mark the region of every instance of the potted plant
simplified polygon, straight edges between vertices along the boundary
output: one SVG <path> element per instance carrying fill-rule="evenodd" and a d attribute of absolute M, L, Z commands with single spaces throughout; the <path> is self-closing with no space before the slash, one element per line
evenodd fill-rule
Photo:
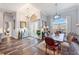
<path fill-rule="evenodd" d="M 37 35 L 40 36 L 41 35 L 41 31 L 39 30 L 37 30 Z"/>

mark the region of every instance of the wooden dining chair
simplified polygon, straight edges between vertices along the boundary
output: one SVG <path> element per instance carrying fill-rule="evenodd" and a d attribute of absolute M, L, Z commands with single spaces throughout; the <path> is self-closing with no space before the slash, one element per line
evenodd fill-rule
<path fill-rule="evenodd" d="M 46 54 L 48 54 L 47 51 L 47 49 L 52 50 L 54 53 L 55 56 L 55 53 L 58 49 L 58 45 L 53 39 L 49 37 L 45 37 L 46 49 Z"/>

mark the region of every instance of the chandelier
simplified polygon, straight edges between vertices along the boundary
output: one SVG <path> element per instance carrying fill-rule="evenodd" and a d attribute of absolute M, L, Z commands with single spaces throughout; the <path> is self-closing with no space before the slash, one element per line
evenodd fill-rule
<path fill-rule="evenodd" d="M 57 11 L 58 5 L 57 3 L 55 4 L 56 8 L 56 15 L 55 13 L 54 19 L 58 19 L 62 16 L 58 15 L 58 9 Z"/>

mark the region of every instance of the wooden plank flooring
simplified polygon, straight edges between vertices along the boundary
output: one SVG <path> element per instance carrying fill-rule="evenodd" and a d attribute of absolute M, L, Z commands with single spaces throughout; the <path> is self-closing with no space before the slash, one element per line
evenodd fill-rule
<path fill-rule="evenodd" d="M 31 38 L 27 38 L 20 40 L 13 38 L 9 38 L 11 37 L 2 39 L 2 42 L 0 44 L 0 53 L 6 55 L 45 55 L 45 52 L 40 50 L 41 49 L 36 48 L 35 45 L 39 44 L 39 41 L 37 39 Z"/>

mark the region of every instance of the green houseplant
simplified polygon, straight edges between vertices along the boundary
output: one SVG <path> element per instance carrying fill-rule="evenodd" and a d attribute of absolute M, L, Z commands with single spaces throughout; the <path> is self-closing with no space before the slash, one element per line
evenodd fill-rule
<path fill-rule="evenodd" d="M 40 30 L 36 30 L 38 31 L 36 32 L 39 37 L 41 35 L 41 31 Z"/>

